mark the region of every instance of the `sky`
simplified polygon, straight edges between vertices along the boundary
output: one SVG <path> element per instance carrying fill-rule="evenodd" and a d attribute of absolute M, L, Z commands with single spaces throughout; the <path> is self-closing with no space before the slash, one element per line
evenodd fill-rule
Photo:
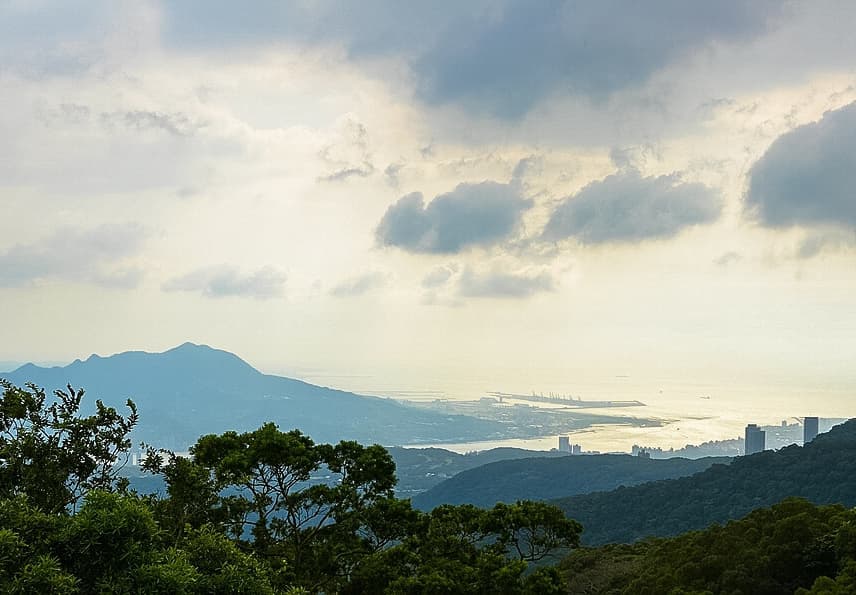
<path fill-rule="evenodd" d="M 400 2 L 157 0 L 0 0 L 0 361 L 63 361 L 136 349 L 158 352 L 189 340 L 233 351 L 263 370 L 358 390 L 438 390 L 472 397 L 483 391 L 569 391 L 580 395 L 644 396 L 666 383 L 730 395 L 733 400 L 774 402 L 782 388 L 811 395 L 820 411 L 845 415 L 856 389 L 856 40 L 856 4 L 847 1 L 679 0 Z"/>

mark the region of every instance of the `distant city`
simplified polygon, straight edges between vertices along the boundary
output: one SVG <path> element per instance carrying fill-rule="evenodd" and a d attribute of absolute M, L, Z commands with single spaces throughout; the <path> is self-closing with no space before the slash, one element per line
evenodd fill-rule
<path fill-rule="evenodd" d="M 834 426 L 847 420 L 836 418 L 824 419 L 814 416 L 808 416 L 801 419 L 795 417 L 793 423 L 783 420 L 780 425 L 761 426 L 755 423 L 750 423 L 745 427 L 744 436 L 739 438 L 711 441 L 696 445 L 689 444 L 679 449 L 632 445 L 631 454 L 643 458 L 656 458 L 660 459 L 676 457 L 697 458 L 712 456 L 746 456 L 769 450 L 777 450 L 794 444 L 803 445 L 808 444 L 820 434 L 828 431 Z M 574 455 L 587 455 L 602 454 L 597 450 L 584 450 L 582 444 L 571 443 L 571 436 L 559 435 L 558 446 L 553 450 Z"/>

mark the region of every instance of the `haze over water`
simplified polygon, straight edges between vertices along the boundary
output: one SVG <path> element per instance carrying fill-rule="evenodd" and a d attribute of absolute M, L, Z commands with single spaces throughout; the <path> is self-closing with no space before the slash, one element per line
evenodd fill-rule
<path fill-rule="evenodd" d="M 512 371 L 505 377 L 483 377 L 466 380 L 445 380 L 440 374 L 415 383 L 412 378 L 396 378 L 393 370 L 375 375 L 340 376 L 317 374 L 306 377 L 311 382 L 331 385 L 355 392 L 423 403 L 439 399 L 454 401 L 473 401 L 485 396 L 491 391 L 511 392 L 521 394 L 555 394 L 588 400 L 638 400 L 645 403 L 644 407 L 581 409 L 586 412 L 663 420 L 662 427 L 637 427 L 607 424 L 570 432 L 573 441 L 582 444 L 584 450 L 629 451 L 634 444 L 667 449 L 742 436 L 746 424 L 779 425 L 783 419 L 794 424 L 795 418 L 810 416 L 833 418 L 848 418 L 856 415 L 856 391 L 849 382 L 823 384 L 804 380 L 804 384 L 772 378 L 763 383 L 752 384 L 736 380 L 729 382 L 692 382 L 663 378 L 643 378 L 621 375 L 578 382 L 569 381 L 561 371 L 543 371 L 543 381 L 534 386 L 521 381 Z M 439 445 L 460 452 L 505 446 L 544 450 L 556 447 L 556 435 L 549 435 L 542 438 L 527 440 L 516 439 Z M 545 405 L 528 401 L 533 407 Z"/>

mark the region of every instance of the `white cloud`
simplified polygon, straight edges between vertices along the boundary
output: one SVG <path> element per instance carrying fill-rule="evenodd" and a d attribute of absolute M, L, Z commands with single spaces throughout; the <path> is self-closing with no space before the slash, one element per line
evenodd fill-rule
<path fill-rule="evenodd" d="M 134 223 L 122 224 L 106 224 L 91 228 L 73 228 L 67 227 L 56 230 L 52 235 L 35 242 L 15 244 L 0 254 L 0 287 L 17 287 L 45 281 L 64 281 L 95 284 L 107 287 L 132 288 L 137 286 L 142 277 L 142 271 L 132 265 L 122 263 L 139 252 L 148 233 L 142 226 Z"/>
<path fill-rule="evenodd" d="M 285 289 L 286 275 L 274 267 L 266 266 L 252 272 L 245 272 L 233 266 L 223 264 L 201 268 L 168 280 L 163 286 L 164 291 L 171 292 L 181 291 L 199 293 L 208 298 L 246 297 L 258 299 L 266 299 L 282 297 Z"/>

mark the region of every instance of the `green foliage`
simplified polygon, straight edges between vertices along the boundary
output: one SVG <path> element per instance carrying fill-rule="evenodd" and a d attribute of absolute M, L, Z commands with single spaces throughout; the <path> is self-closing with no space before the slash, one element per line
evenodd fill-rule
<path fill-rule="evenodd" d="M 524 578 L 529 561 L 540 559 L 555 549 L 576 546 L 581 528 L 578 524 L 565 518 L 558 509 L 547 504 L 523 501 L 510 505 L 500 505 L 488 511 L 469 505 L 442 505 L 427 514 L 420 514 L 409 534 L 396 545 L 370 556 L 356 571 L 346 588 L 345 593 L 510 593 L 563 592 L 564 582 L 554 573 L 541 569 Z"/>
<path fill-rule="evenodd" d="M 668 536 L 739 518 L 760 507 L 770 506 L 789 496 L 803 497 L 818 504 L 840 503 L 849 506 L 856 506 L 856 420 L 851 420 L 818 437 L 805 447 L 791 446 L 778 451 L 767 451 L 750 456 L 737 458 L 729 465 L 715 465 L 693 476 L 617 489 L 610 492 L 581 495 L 554 501 L 569 516 L 581 522 L 586 529 L 583 535 L 583 543 L 594 545 L 612 542 L 630 542 L 651 536 Z"/>
<path fill-rule="evenodd" d="M 205 594 L 395 593 L 528 594 L 561 592 L 561 576 L 544 567 L 527 574 L 529 562 L 540 560 L 555 550 L 577 546 L 581 527 L 550 505 L 525 501 L 484 510 L 471 506 L 442 506 L 427 515 L 412 508 L 409 501 L 394 498 L 395 465 L 385 448 L 344 441 L 335 445 L 317 444 L 297 430 L 283 432 L 270 423 L 252 432 L 202 436 L 192 448 L 192 460 L 151 448 L 144 466 L 148 471 L 162 475 L 168 489 L 164 498 L 116 489 L 114 463 L 130 445 L 126 435 L 137 421 L 135 409 L 127 419 L 98 404 L 94 417 L 79 416 L 82 391 L 57 392 L 57 401 L 48 405 L 44 393 L 32 385 L 25 390 L 4 384 L 2 462 L 3 491 L 0 495 L 0 591 L 16 593 L 148 593 Z M 38 477 L 40 467 L 47 471 L 47 478 Z"/>
<path fill-rule="evenodd" d="M 853 563 L 850 550 L 837 545 L 839 536 L 856 522 L 856 512 L 837 505 L 820 507 L 800 499 L 787 499 L 773 507 L 756 510 L 741 520 L 668 539 L 658 539 L 640 543 L 575 551 L 562 562 L 561 569 L 568 578 L 571 593 L 620 593 L 644 595 L 658 595 L 662 593 L 749 593 L 758 595 L 802 592 L 811 587 L 837 593 L 834 589 L 847 584 Z"/>
<path fill-rule="evenodd" d="M 42 510 L 58 512 L 76 504 L 86 491 L 94 489 L 112 489 L 118 476 L 117 461 L 130 446 L 129 434 L 139 419 L 133 401 L 126 401 L 131 414 L 125 417 L 96 400 L 96 413 L 85 417 L 78 414 L 84 391 L 68 387 L 67 391 L 55 391 L 53 401 L 49 403 L 44 390 L 31 384 L 21 389 L 0 378 L 3 395 L 0 401 L 0 497 L 7 498 L 22 494 Z"/>
<path fill-rule="evenodd" d="M 94 590 L 100 584 L 124 584 L 158 547 L 158 529 L 151 512 L 142 501 L 133 497 L 95 491 L 87 494 L 81 510 L 70 518 L 59 535 L 56 549 L 61 552 L 60 558 L 80 581 L 85 590 Z"/>
<path fill-rule="evenodd" d="M 856 561 L 850 560 L 841 572 L 834 578 L 826 576 L 819 577 L 814 583 L 810 590 L 801 589 L 797 591 L 798 595 L 851 595 L 856 592 Z"/>
<path fill-rule="evenodd" d="M 34 593 L 60 595 L 79 593 L 78 582 L 74 576 L 64 571 L 56 559 L 49 556 L 38 556 L 33 562 L 26 564 L 8 585 L 8 592 L 15 594 L 30 594 Z"/>
<path fill-rule="evenodd" d="M 565 517 L 560 509 L 544 503 L 528 501 L 520 501 L 513 505 L 498 504 L 487 515 L 486 526 L 489 531 L 497 535 L 497 543 L 504 548 L 513 550 L 521 560 L 538 561 L 559 548 L 569 548 L 578 546 L 582 525 Z"/>

